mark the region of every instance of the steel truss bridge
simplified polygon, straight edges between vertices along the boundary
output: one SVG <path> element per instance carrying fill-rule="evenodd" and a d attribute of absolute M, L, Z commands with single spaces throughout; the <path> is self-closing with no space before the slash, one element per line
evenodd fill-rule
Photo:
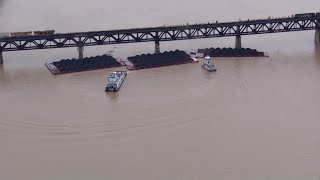
<path fill-rule="evenodd" d="M 236 48 L 241 47 L 241 36 L 246 35 L 250 35 L 274 33 L 312 30 L 316 30 L 316 41 L 320 41 L 320 16 L 316 16 L 312 17 L 293 17 L 273 19 L 252 20 L 232 22 L 218 23 L 197 24 L 173 26 L 166 26 L 146 28 L 125 29 L 119 30 L 97 31 L 88 32 L 66 33 L 56 34 L 45 36 L 5 37 L 7 38 L 0 38 L 0 62 L 2 59 L 2 52 L 11 51 L 31 50 L 57 48 L 78 47 L 79 53 L 79 58 L 83 58 L 83 46 L 106 45 L 128 43 L 148 42 L 153 41 L 155 42 L 155 51 L 160 52 L 160 41 L 169 41 L 195 39 L 236 36 Z"/>

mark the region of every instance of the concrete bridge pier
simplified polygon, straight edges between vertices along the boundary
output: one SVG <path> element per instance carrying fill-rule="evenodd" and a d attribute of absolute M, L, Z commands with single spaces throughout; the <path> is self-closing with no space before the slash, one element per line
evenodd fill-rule
<path fill-rule="evenodd" d="M 155 41 L 155 51 L 156 55 L 158 53 L 160 53 L 160 42 L 159 41 Z"/>
<path fill-rule="evenodd" d="M 315 36 L 315 42 L 318 44 L 320 44 L 320 30 L 318 29 L 316 29 Z"/>
<path fill-rule="evenodd" d="M 241 36 L 239 35 L 236 36 L 235 44 L 235 48 L 241 48 Z"/>
<path fill-rule="evenodd" d="M 318 44 L 320 44 L 320 20 L 317 20 L 317 23 L 318 25 L 315 32 L 315 42 Z"/>
<path fill-rule="evenodd" d="M 0 64 L 3 64 L 3 54 L 1 50 L 0 53 Z"/>
<path fill-rule="evenodd" d="M 80 44 L 79 46 L 78 44 L 78 47 L 79 59 L 83 59 L 84 46 Z"/>

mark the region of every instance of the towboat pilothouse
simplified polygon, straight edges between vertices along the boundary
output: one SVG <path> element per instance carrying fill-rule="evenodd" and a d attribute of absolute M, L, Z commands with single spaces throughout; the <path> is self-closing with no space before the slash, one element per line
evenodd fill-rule
<path fill-rule="evenodd" d="M 206 56 L 202 63 L 202 67 L 208 71 L 216 71 L 216 69 L 213 63 L 211 58 L 209 57 L 211 56 Z"/>
<path fill-rule="evenodd" d="M 125 71 L 116 71 L 112 72 L 109 76 L 107 81 L 107 85 L 105 90 L 106 92 L 109 91 L 118 91 L 127 75 L 127 72 Z"/>

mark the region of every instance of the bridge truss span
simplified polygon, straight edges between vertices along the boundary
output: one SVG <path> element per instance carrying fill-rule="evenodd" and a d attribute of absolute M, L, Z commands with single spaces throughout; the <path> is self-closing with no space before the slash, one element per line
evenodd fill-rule
<path fill-rule="evenodd" d="M 26 50 L 43 49 L 56 48 L 77 47 L 114 44 L 129 43 L 148 42 L 153 41 L 157 43 L 163 41 L 185 40 L 190 39 L 210 38 L 221 37 L 249 35 L 286 32 L 296 31 L 315 30 L 315 29 L 319 30 L 319 17 L 293 18 L 271 19 L 249 21 L 244 21 L 221 23 L 216 23 L 200 24 L 176 26 L 147 28 L 116 30 L 74 33 L 56 34 L 45 36 L 37 36 L 15 37 L 0 38 L 0 51 L 13 51 Z"/>

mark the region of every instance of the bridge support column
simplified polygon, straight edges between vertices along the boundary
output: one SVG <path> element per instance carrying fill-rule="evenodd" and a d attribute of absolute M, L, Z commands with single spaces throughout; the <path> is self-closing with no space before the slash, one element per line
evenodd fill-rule
<path fill-rule="evenodd" d="M 241 36 L 239 35 L 236 36 L 235 44 L 235 48 L 241 48 Z"/>
<path fill-rule="evenodd" d="M 320 29 L 316 29 L 315 34 L 315 42 L 318 44 L 320 44 Z"/>
<path fill-rule="evenodd" d="M 316 22 L 317 24 L 315 32 L 315 43 L 320 44 L 320 20 L 317 20 Z"/>
<path fill-rule="evenodd" d="M 79 59 L 83 59 L 84 46 L 82 45 L 78 45 Z"/>
<path fill-rule="evenodd" d="M 0 53 L 0 64 L 3 64 L 3 54 L 1 50 Z"/>
<path fill-rule="evenodd" d="M 156 55 L 158 53 L 160 53 L 160 42 L 159 41 L 155 41 L 155 51 Z"/>

